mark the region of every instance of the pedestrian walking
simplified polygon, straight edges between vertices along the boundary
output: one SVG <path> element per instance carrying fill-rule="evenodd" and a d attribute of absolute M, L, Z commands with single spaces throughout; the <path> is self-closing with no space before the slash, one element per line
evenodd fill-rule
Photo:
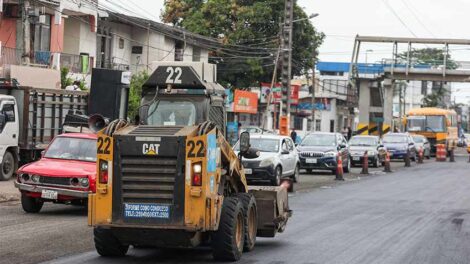
<path fill-rule="evenodd" d="M 297 138 L 297 134 L 295 130 L 296 129 L 293 129 L 290 135 L 290 136 L 294 143 L 296 142 Z"/>

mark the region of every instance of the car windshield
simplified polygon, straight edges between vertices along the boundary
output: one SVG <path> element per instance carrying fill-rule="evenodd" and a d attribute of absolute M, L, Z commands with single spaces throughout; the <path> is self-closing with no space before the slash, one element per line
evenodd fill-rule
<path fill-rule="evenodd" d="M 377 145 L 377 139 L 372 137 L 352 137 L 349 143 L 352 146 L 373 146 Z"/>
<path fill-rule="evenodd" d="M 406 143 L 407 141 L 407 137 L 402 135 L 387 135 L 389 136 L 384 136 L 383 141 L 385 143 Z"/>
<path fill-rule="evenodd" d="M 260 151 L 261 152 L 266 152 L 277 153 L 279 150 L 279 140 L 277 139 L 254 138 L 251 138 L 250 143 L 251 147 L 256 149 Z M 237 143 L 234 149 L 235 151 L 239 151 L 239 143 Z"/>
<path fill-rule="evenodd" d="M 413 136 L 413 139 L 415 143 L 424 143 L 424 141 L 425 141 L 423 137 L 417 136 Z"/>
<path fill-rule="evenodd" d="M 196 107 L 193 102 L 187 101 L 157 100 L 151 104 L 148 110 L 147 125 L 164 126 L 191 126 L 195 124 L 196 120 Z"/>
<path fill-rule="evenodd" d="M 96 140 L 90 139 L 77 138 L 67 137 L 58 137 L 51 143 L 46 152 L 44 156 L 46 158 L 73 160 L 96 162 L 97 149 L 97 145 Z"/>
<path fill-rule="evenodd" d="M 408 131 L 413 132 L 443 132 L 445 131 L 444 116 L 410 116 L 407 120 L 407 127 Z"/>
<path fill-rule="evenodd" d="M 336 146 L 336 137 L 335 135 L 325 134 L 313 134 L 315 135 L 310 135 L 304 138 L 300 145 L 303 146 Z"/>

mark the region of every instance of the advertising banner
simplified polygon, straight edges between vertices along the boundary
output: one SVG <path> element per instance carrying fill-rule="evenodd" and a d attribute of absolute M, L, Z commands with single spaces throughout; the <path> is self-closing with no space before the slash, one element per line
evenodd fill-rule
<path fill-rule="evenodd" d="M 234 97 L 234 112 L 241 113 L 243 113 L 256 114 L 258 110 L 258 95 L 255 93 L 239 90 L 235 90 Z"/>

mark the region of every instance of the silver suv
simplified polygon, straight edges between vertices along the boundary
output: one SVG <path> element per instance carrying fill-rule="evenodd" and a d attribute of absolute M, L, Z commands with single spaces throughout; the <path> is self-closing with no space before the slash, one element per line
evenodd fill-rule
<path fill-rule="evenodd" d="M 257 159 L 243 160 L 242 162 L 245 169 L 245 174 L 248 182 L 267 182 L 274 186 L 279 186 L 283 178 L 290 178 L 296 183 L 299 179 L 299 173 L 300 165 L 299 156 L 292 140 L 290 137 L 274 135 L 252 135 L 250 141 L 251 147 L 260 150 L 260 155 Z M 239 146 L 238 142 L 234 147 L 235 152 L 238 154 Z"/>

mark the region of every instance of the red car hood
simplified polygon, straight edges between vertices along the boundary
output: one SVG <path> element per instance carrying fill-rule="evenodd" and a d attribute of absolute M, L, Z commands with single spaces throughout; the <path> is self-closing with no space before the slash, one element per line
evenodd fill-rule
<path fill-rule="evenodd" d="M 96 163 L 94 162 L 75 161 L 56 159 L 50 159 L 44 158 L 38 161 L 28 164 L 19 169 L 19 172 L 22 173 L 35 174 L 47 176 L 63 177 L 80 176 L 90 176 L 94 178 L 96 174 Z"/>

